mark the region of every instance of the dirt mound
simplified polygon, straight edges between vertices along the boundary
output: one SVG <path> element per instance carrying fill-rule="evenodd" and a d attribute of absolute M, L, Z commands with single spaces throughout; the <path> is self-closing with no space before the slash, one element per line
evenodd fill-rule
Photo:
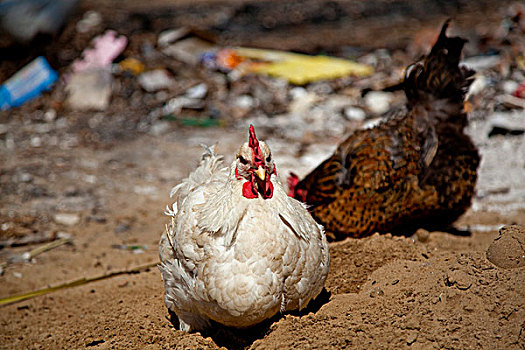
<path fill-rule="evenodd" d="M 487 259 L 495 265 L 499 267 L 508 269 L 512 268 L 525 267 L 525 227 L 520 225 L 504 226 L 499 232 L 500 234 L 489 247 L 487 251 Z"/>
<path fill-rule="evenodd" d="M 370 276 L 359 294 L 338 294 L 316 314 L 310 314 L 301 318 L 289 316 L 279 322 L 265 339 L 255 342 L 254 348 L 306 348 L 310 347 L 327 348 L 425 348 L 467 348 L 488 349 L 523 348 L 525 344 L 525 309 L 525 292 L 521 287 L 525 282 L 525 273 L 521 270 L 499 270 L 488 263 L 482 253 L 460 254 L 445 253 L 437 255 L 423 261 L 396 260 L 380 268 Z M 499 325 L 494 329 L 491 324 Z"/>

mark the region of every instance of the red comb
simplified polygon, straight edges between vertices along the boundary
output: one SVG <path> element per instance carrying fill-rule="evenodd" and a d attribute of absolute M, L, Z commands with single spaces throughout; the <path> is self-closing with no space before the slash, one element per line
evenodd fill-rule
<path fill-rule="evenodd" d="M 257 167 L 265 165 L 263 157 L 262 152 L 259 146 L 259 142 L 256 137 L 253 125 L 250 125 L 249 130 L 249 147 L 252 148 L 253 158 L 253 165 Z"/>

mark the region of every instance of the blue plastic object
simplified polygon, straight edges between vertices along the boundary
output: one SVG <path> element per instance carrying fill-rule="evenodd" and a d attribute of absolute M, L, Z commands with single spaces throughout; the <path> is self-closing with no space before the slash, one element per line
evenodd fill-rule
<path fill-rule="evenodd" d="M 39 96 L 44 91 L 49 90 L 58 78 L 58 73 L 52 69 L 47 61 L 44 57 L 40 56 L 27 65 L 0 86 L 0 110 L 6 110 L 11 108 L 20 106 L 30 100 Z"/>

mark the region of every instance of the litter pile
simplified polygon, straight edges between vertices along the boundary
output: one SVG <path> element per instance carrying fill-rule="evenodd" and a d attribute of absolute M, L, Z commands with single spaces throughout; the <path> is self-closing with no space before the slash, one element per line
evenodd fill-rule
<path fill-rule="evenodd" d="M 20 106 L 48 89 L 54 89 L 32 105 L 45 110 L 54 123 L 67 113 L 78 111 L 102 112 L 89 123 L 92 130 L 105 116 L 126 114 L 127 130 L 159 135 L 170 130 L 174 121 L 187 126 L 219 126 L 230 125 L 244 127 L 246 123 L 237 123 L 250 118 L 283 137 L 308 143 L 313 138 L 340 137 L 349 131 L 375 121 L 386 112 L 404 105 L 404 94 L 394 87 L 402 80 L 404 66 L 414 59 L 403 51 L 371 50 L 357 55 L 350 53 L 346 57 L 314 56 L 282 51 L 239 47 L 226 47 L 204 39 L 205 35 L 186 27 L 163 30 L 154 36 L 133 35 L 129 37 L 104 27 L 101 14 L 89 10 L 75 25 L 76 36 L 92 38 L 79 56 L 67 66 L 55 67 L 61 78 L 49 65 L 44 57 L 40 57 L 5 82 L 0 89 L 0 107 L 5 110 Z M 511 7 L 497 30 L 489 32 L 495 34 L 477 33 L 467 50 L 471 52 L 464 62 L 479 72 L 470 94 L 469 108 L 473 111 L 525 109 L 523 30 L 518 8 Z M 516 134 L 521 130 L 500 122 L 491 133 Z M 422 35 L 417 34 L 408 52 L 422 52 L 419 42 Z M 94 135 L 92 141 L 108 139 L 103 135 Z"/>

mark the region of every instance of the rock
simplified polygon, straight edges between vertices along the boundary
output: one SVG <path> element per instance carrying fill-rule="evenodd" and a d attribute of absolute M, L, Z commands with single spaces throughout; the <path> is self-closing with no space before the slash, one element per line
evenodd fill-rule
<path fill-rule="evenodd" d="M 96 27 L 100 24 L 102 20 L 102 16 L 98 12 L 94 11 L 87 11 L 84 15 L 81 20 L 77 22 L 76 27 L 77 31 L 81 33 L 85 33 Z"/>
<path fill-rule="evenodd" d="M 453 286 L 460 290 L 468 290 L 472 285 L 474 281 L 472 277 L 465 272 L 461 270 L 454 270 L 448 272 L 446 277 L 445 284 L 450 287 Z"/>
<path fill-rule="evenodd" d="M 430 232 L 422 228 L 420 228 L 416 231 L 415 236 L 416 236 L 418 241 L 422 242 L 426 242 L 429 238 L 430 236 Z"/>
<path fill-rule="evenodd" d="M 507 80 L 502 83 L 502 87 L 503 91 L 507 94 L 511 94 L 515 92 L 517 89 L 519 85 L 519 83 L 515 81 L 511 80 Z"/>
<path fill-rule="evenodd" d="M 152 125 L 150 129 L 150 133 L 155 136 L 159 136 L 169 131 L 170 127 L 170 123 L 166 121 L 158 121 Z"/>
<path fill-rule="evenodd" d="M 194 99 L 201 99 L 205 97 L 208 91 L 208 89 L 207 84 L 203 83 L 201 83 L 187 90 L 185 95 L 189 98 Z"/>
<path fill-rule="evenodd" d="M 236 97 L 233 103 L 235 106 L 245 110 L 247 110 L 251 109 L 255 105 L 255 101 L 254 98 L 248 95 L 241 95 L 237 97 Z"/>
<path fill-rule="evenodd" d="M 407 341 L 407 345 L 410 345 L 414 343 L 417 339 L 418 335 L 418 331 L 414 330 L 412 330 L 408 332 L 406 343 Z"/>
<path fill-rule="evenodd" d="M 37 148 L 41 146 L 42 145 L 42 141 L 41 137 L 36 136 L 32 136 L 30 140 L 30 142 L 31 146 Z"/>
<path fill-rule="evenodd" d="M 370 111 L 376 114 L 382 114 L 388 111 L 390 107 L 390 105 L 394 98 L 393 94 L 389 92 L 376 91 L 372 91 L 365 95 L 364 99 L 367 107 Z"/>
<path fill-rule="evenodd" d="M 20 173 L 18 177 L 18 180 L 21 182 L 27 183 L 32 181 L 33 180 L 33 176 L 29 173 L 23 172 L 25 173 Z"/>
<path fill-rule="evenodd" d="M 78 214 L 70 213 L 56 213 L 54 217 L 55 222 L 66 226 L 72 226 L 78 224 L 80 221 L 80 217 Z"/>
<path fill-rule="evenodd" d="M 50 109 L 46 111 L 44 115 L 44 118 L 46 122 L 51 122 L 55 121 L 55 120 L 57 116 L 57 112 L 54 110 L 56 109 Z"/>
<path fill-rule="evenodd" d="M 508 225 L 500 229 L 499 235 L 492 243 L 487 250 L 486 255 L 488 260 L 497 266 L 506 269 L 517 268 L 525 266 L 525 226 L 521 225 Z"/>
<path fill-rule="evenodd" d="M 371 290 L 370 295 L 371 298 L 379 297 L 384 295 L 384 291 L 379 287 L 376 287 Z"/>
<path fill-rule="evenodd" d="M 139 75 L 138 78 L 139 83 L 143 89 L 149 92 L 154 92 L 159 90 L 166 89 L 173 85 L 174 81 L 168 74 L 167 70 L 161 69 L 157 69 L 155 70 L 148 71 Z"/>
<path fill-rule="evenodd" d="M 185 96 L 181 96 L 169 100 L 164 106 L 162 111 L 163 115 L 172 114 L 179 114 L 183 108 L 195 109 L 199 109 L 203 108 L 205 103 L 203 100 L 199 99 L 190 98 Z"/>
<path fill-rule="evenodd" d="M 355 107 L 346 107 L 344 110 L 344 116 L 349 120 L 356 121 L 360 122 L 364 120 L 366 116 L 366 114 L 362 109 Z"/>
<path fill-rule="evenodd" d="M 45 123 L 47 124 L 35 124 L 33 127 L 33 131 L 36 133 L 45 134 L 43 133 L 48 133 L 52 130 L 52 126 L 53 125 Z"/>

